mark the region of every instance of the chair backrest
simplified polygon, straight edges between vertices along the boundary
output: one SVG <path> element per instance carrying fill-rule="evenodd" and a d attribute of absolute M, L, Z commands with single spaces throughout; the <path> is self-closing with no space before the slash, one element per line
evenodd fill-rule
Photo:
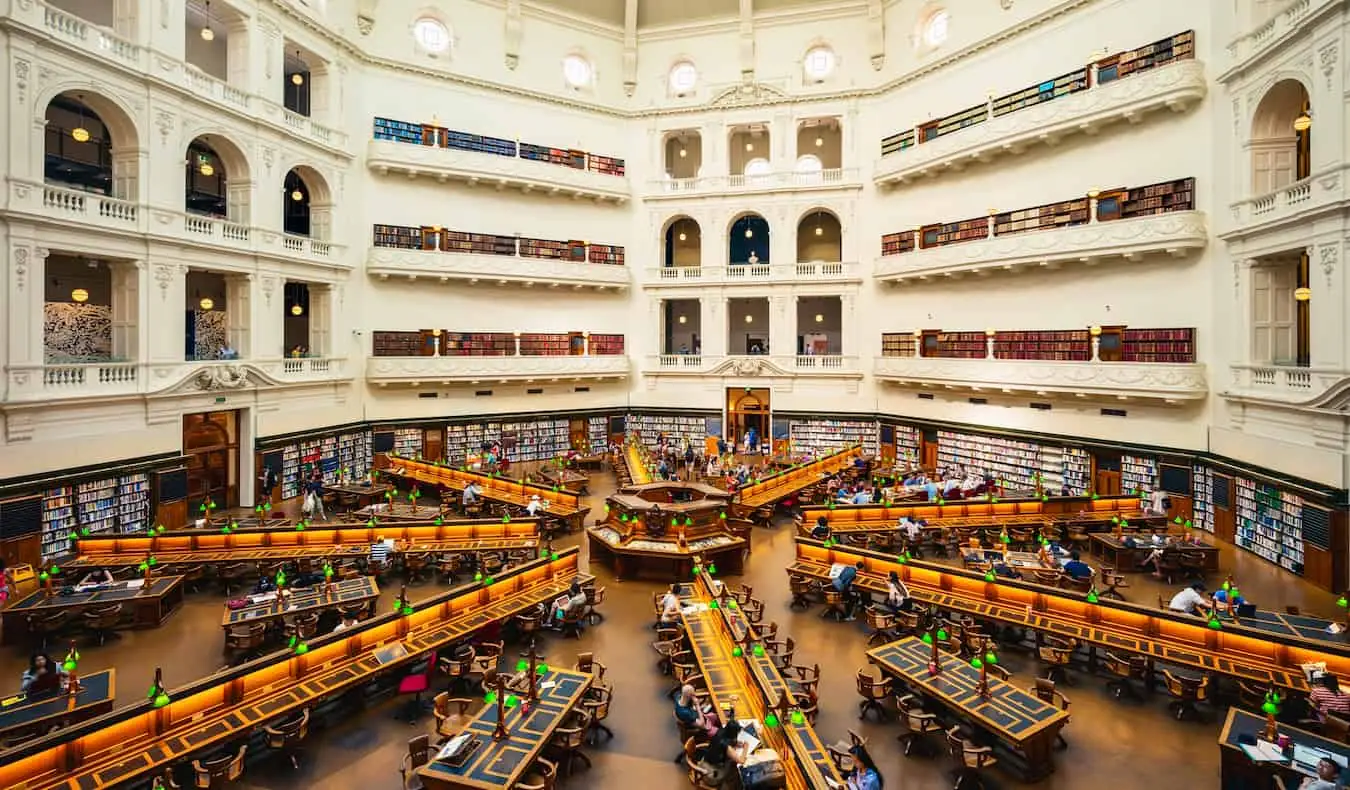
<path fill-rule="evenodd" d="M 1036 678 L 1033 690 L 1036 696 L 1043 701 L 1053 704 L 1056 702 L 1056 685 L 1054 681 L 1046 678 Z"/>
<path fill-rule="evenodd" d="M 430 739 L 428 735 L 420 735 L 413 738 L 408 741 L 408 754 L 411 767 L 416 768 L 426 765 L 430 758 Z"/>
<path fill-rule="evenodd" d="M 1350 722 L 1333 714 L 1325 714 L 1323 724 L 1323 734 L 1328 738 L 1336 741 L 1340 743 L 1346 743 L 1350 742 Z"/>
<path fill-rule="evenodd" d="M 432 650 L 427 657 L 426 665 L 422 673 L 430 684 L 432 677 L 437 665 L 437 650 Z"/>

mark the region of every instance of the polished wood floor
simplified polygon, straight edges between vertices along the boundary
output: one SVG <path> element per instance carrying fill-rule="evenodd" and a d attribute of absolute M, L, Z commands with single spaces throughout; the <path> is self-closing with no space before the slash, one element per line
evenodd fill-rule
<path fill-rule="evenodd" d="M 542 648 L 551 662 L 570 665 L 578 651 L 591 651 L 608 666 L 607 678 L 616 689 L 609 722 L 617 737 L 589 750 L 595 766 L 564 782 L 563 787 L 590 790 L 631 787 L 640 782 L 643 790 L 675 790 L 688 786 L 681 769 L 671 762 L 679 747 L 669 700 L 662 696 L 670 681 L 656 671 L 650 646 L 650 594 L 661 585 L 645 582 L 617 582 L 598 564 L 591 569 L 608 589 L 604 623 L 588 629 L 580 641 L 549 638 Z M 1142 704 L 1119 703 L 1104 692 L 1104 678 L 1075 675 L 1077 685 L 1065 689 L 1072 702 L 1072 720 L 1064 732 L 1070 748 L 1056 753 L 1057 773 L 1031 787 L 1052 790 L 1108 785 L 1115 790 L 1216 787 L 1218 780 L 1217 735 L 1223 711 L 1207 709 L 1208 723 L 1176 722 L 1167 715 L 1168 697 L 1160 693 Z M 766 620 L 774 620 L 797 641 L 797 663 L 820 663 L 823 673 L 818 731 L 825 742 L 839 741 L 851 728 L 865 736 L 890 789 L 951 787 L 948 758 L 904 758 L 895 739 L 901 725 L 858 721 L 853 677 L 865 663 L 864 624 L 823 621 L 816 612 L 790 612 L 785 567 L 793 558 L 792 528 L 785 524 L 773 530 L 757 530 L 744 581 L 766 602 Z M 395 720 L 393 704 L 313 735 L 297 772 L 284 760 L 251 766 L 239 787 L 284 790 L 321 786 L 329 790 L 371 790 L 400 787 L 398 766 L 409 738 L 431 728 L 430 715 L 414 726 Z M 148 687 L 155 666 L 161 666 L 170 688 L 222 667 L 221 598 L 215 591 L 190 595 L 183 608 L 158 630 L 131 632 L 104 647 L 82 645 L 82 672 L 117 666 L 121 690 Z M 1245 595 L 1265 608 L 1297 605 L 1310 613 L 1337 616 L 1334 597 L 1282 572 L 1253 555 L 1223 547 L 1222 572 L 1235 574 Z M 16 690 L 28 656 L 11 647 L 0 655 L 0 691 Z M 1029 656 L 1008 652 L 1003 659 L 1019 684 L 1030 685 L 1037 666 Z M 1136 573 L 1128 597 L 1144 603 L 1171 591 Z M 612 474 L 594 475 L 588 500 L 593 512 L 602 512 L 604 497 L 615 489 Z M 380 603 L 387 612 L 397 594 L 397 586 L 384 591 Z M 995 774 L 997 787 L 1020 786 L 1013 778 Z M 411 589 L 416 598 L 432 591 L 431 583 Z M 128 691 L 119 704 L 134 702 L 138 696 Z M 563 543 L 582 542 L 574 535 Z"/>

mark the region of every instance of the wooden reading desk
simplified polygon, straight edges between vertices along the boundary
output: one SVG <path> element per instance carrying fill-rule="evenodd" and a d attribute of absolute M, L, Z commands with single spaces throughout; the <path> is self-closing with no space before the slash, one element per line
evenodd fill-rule
<path fill-rule="evenodd" d="M 808 530 L 823 515 L 833 532 L 852 534 L 896 530 L 901 517 L 926 521 L 928 530 L 957 529 L 999 529 L 1003 527 L 1052 528 L 1064 531 L 1071 526 L 1083 526 L 1089 530 L 1113 526 L 1112 518 L 1123 519 L 1138 529 L 1165 528 L 1166 516 L 1146 516 L 1138 506 L 1139 498 L 1132 496 L 1112 497 L 1053 497 L 1046 501 L 1038 499 L 987 501 L 981 499 L 912 504 L 811 506 L 802 509 L 802 522 Z"/>
<path fill-rule="evenodd" d="M 123 622 L 135 628 L 156 628 L 183 603 L 184 593 L 181 576 L 158 576 L 150 580 L 136 579 L 85 588 L 61 586 L 54 580 L 51 594 L 42 587 L 0 612 L 0 619 L 3 623 L 0 632 L 4 644 L 14 644 L 29 635 L 28 621 L 30 617 L 44 617 L 60 611 L 74 611 L 116 604 L 124 605 Z"/>
<path fill-rule="evenodd" d="M 498 705 L 486 704 L 461 733 L 468 733 L 477 743 L 472 752 L 460 765 L 433 760 L 416 771 L 426 790 L 512 790 L 571 711 L 578 705 L 591 684 L 592 675 L 549 667 L 548 673 L 540 677 L 539 700 L 525 706 L 525 694 L 520 694 L 521 704 L 505 710 L 504 720 L 508 737 L 499 741 L 492 738 L 497 723 Z"/>
<path fill-rule="evenodd" d="M 620 458 L 629 479 L 629 484 L 636 485 L 643 485 L 655 481 L 650 470 L 645 446 L 641 445 L 636 439 L 629 439 L 625 444 Z"/>
<path fill-rule="evenodd" d="M 898 562 L 895 557 L 867 550 L 836 546 L 827 548 L 817 541 L 796 538 L 797 557 L 788 574 L 810 579 L 828 580 L 832 565 L 865 562 L 854 583 L 863 591 L 885 595 L 889 571 L 896 571 L 917 601 L 981 620 L 1005 623 L 1039 632 L 1076 639 L 1089 648 L 1143 656 L 1149 660 L 1236 678 L 1257 686 L 1275 685 L 1304 692 L 1309 689 L 1301 664 L 1326 661 L 1328 672 L 1350 676 L 1350 651 L 1343 636 L 1316 638 L 1244 622 L 1224 624 L 1219 630 L 1208 627 L 1205 619 L 1119 601 L 1088 603 L 1084 595 L 1027 581 L 1002 579 L 987 583 L 982 574 L 922 561 Z"/>
<path fill-rule="evenodd" d="M 547 466 L 539 470 L 538 475 L 555 488 L 564 488 L 584 495 L 588 493 L 589 476 L 564 468 Z"/>
<path fill-rule="evenodd" d="M 277 605 L 275 592 L 249 597 L 250 603 L 242 608 L 234 609 L 226 608 L 222 620 L 222 628 L 227 629 L 235 625 L 256 622 L 267 622 L 289 616 L 295 616 L 358 603 L 367 604 L 372 615 L 380 592 L 374 578 L 364 576 L 334 582 L 331 597 L 326 591 L 323 582 L 306 588 L 292 589 L 285 607 Z"/>
<path fill-rule="evenodd" d="M 767 652 L 757 656 L 753 646 L 761 643 L 759 635 L 717 581 L 704 570 L 692 584 L 682 585 L 681 600 L 685 631 L 722 723 L 727 723 L 729 713 L 736 718 L 751 718 L 761 723 L 758 735 L 765 744 L 777 751 L 786 770 L 788 790 L 827 790 L 827 778 L 842 787 L 844 783 L 831 757 L 809 722 L 793 723 L 790 711 L 797 707 L 794 695 Z M 777 728 L 764 727 L 762 723 L 769 712 L 774 712 L 780 721 Z M 732 652 L 740 643 L 742 655 L 738 657 Z M 714 600 L 719 608 L 709 608 Z"/>
<path fill-rule="evenodd" d="M 549 504 L 548 510 L 542 511 L 542 517 L 558 518 L 568 523 L 571 528 L 580 528 L 589 509 L 581 506 L 579 495 L 568 491 L 553 491 L 551 487 L 462 470 L 426 462 L 390 456 L 392 467 L 383 473 L 402 477 L 412 482 L 436 486 L 461 493 L 470 481 L 481 487 L 483 498 L 523 508 L 527 506 L 532 495 L 537 495 Z"/>
<path fill-rule="evenodd" d="M 55 726 L 63 727 L 111 711 L 115 697 L 115 669 L 108 669 L 79 677 L 80 691 L 74 696 L 64 691 L 55 691 L 42 694 L 17 694 L 0 699 L 0 735 L 8 736 L 32 732 L 43 732 Z"/>
<path fill-rule="evenodd" d="M 770 507 L 791 496 L 802 489 L 819 482 L 826 477 L 853 465 L 854 459 L 862 456 L 862 445 L 855 445 L 812 462 L 777 472 L 737 491 L 737 503 L 743 511 L 752 511 L 762 507 Z"/>
<path fill-rule="evenodd" d="M 431 650 L 443 649 L 490 625 L 557 598 L 574 580 L 589 581 L 591 577 L 579 573 L 576 548 L 561 551 L 555 559 L 541 559 L 502 573 L 491 586 L 476 582 L 461 585 L 413 605 L 412 614 L 387 613 L 343 631 L 313 639 L 302 656 L 286 649 L 169 691 L 170 702 L 156 709 L 149 699 L 11 749 L 0 762 L 0 787 L 22 787 L 26 790 L 96 790 L 127 785 L 248 735 L 259 727 L 365 685 L 382 673 L 402 671 Z"/>
<path fill-rule="evenodd" d="M 1154 549 L 1147 535 L 1139 535 L 1139 546 L 1127 546 L 1120 535 L 1112 533 L 1099 533 L 1091 535 L 1091 553 L 1102 557 L 1103 561 L 1120 572 L 1136 571 L 1139 565 Z M 1201 559 L 1203 570 L 1212 573 L 1219 572 L 1219 549 L 1216 545 L 1201 543 L 1185 543 L 1172 546 L 1176 552 L 1192 554 Z"/>
<path fill-rule="evenodd" d="M 995 738 L 1021 756 L 1025 762 L 1023 773 L 1027 781 L 1034 781 L 1053 772 L 1052 754 L 1058 732 L 1068 721 L 1068 712 L 1037 697 L 1033 694 L 994 677 L 987 677 L 989 693 L 986 698 L 978 693 L 980 671 L 961 658 L 938 650 L 942 670 L 935 676 L 928 671 L 933 649 L 916 637 L 907 637 L 867 652 L 869 660 L 919 694 L 943 706 L 955 715 Z"/>
<path fill-rule="evenodd" d="M 386 493 L 393 489 L 390 484 L 379 482 L 371 483 L 347 482 L 339 484 L 325 485 L 324 491 L 335 495 L 340 500 L 346 500 L 353 503 L 358 507 L 363 507 L 383 501 Z"/>
<path fill-rule="evenodd" d="M 1309 767 L 1292 761 L 1255 763 L 1243 750 L 1238 740 L 1261 739 L 1266 726 L 1265 717 L 1231 706 L 1218 739 L 1221 760 L 1220 771 L 1220 790 L 1267 790 L 1273 787 L 1272 775 L 1282 776 L 1290 790 L 1299 787 L 1305 778 L 1313 774 Z M 1296 745 L 1325 752 L 1350 763 L 1350 746 L 1343 742 L 1332 740 L 1304 730 L 1277 723 L 1277 734 L 1286 736 Z M 1350 772 L 1342 770 L 1340 778 L 1342 785 L 1350 778 Z"/>

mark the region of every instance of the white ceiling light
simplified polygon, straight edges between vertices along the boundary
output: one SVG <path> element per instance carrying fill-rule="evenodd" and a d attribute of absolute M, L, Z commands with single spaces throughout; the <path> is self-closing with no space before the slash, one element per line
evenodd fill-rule
<path fill-rule="evenodd" d="M 824 142 L 822 137 L 816 137 L 814 143 L 816 147 L 823 147 Z"/>
<path fill-rule="evenodd" d="M 585 87 L 591 82 L 593 73 L 592 67 L 588 60 L 579 55 L 573 54 L 566 57 L 563 62 L 563 75 L 566 82 L 569 86 L 577 89 Z"/>
<path fill-rule="evenodd" d="M 205 12 L 206 20 L 200 32 L 200 37 L 205 41 L 210 42 L 214 40 L 215 36 L 214 32 L 211 27 L 210 20 L 210 7 L 209 0 L 205 4 Z"/>
<path fill-rule="evenodd" d="M 813 47 L 806 52 L 803 62 L 803 68 L 807 77 L 816 81 L 822 81 L 832 73 L 836 66 L 837 59 L 832 49 L 824 45 Z"/>
<path fill-rule="evenodd" d="M 687 240 L 687 236 L 685 232 L 680 232 L 678 235 L 678 239 L 681 241 L 685 241 Z"/>
<path fill-rule="evenodd" d="M 697 83 L 698 74 L 696 69 L 690 61 L 681 61 L 673 66 L 669 74 L 669 85 L 672 92 L 682 95 L 692 91 Z"/>
<path fill-rule="evenodd" d="M 753 238 L 753 229 L 747 227 L 744 234 L 746 238 Z"/>

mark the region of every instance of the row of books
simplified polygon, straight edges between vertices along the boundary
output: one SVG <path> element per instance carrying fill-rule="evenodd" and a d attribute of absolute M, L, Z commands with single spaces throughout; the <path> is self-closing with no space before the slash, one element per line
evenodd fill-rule
<path fill-rule="evenodd" d="M 1099 359 L 1106 362 L 1119 361 L 1158 364 L 1193 364 L 1196 359 L 1195 328 L 1126 329 L 1114 329 L 1101 335 Z M 1091 361 L 1093 351 L 1093 339 L 1088 329 L 1078 330 L 1034 330 L 996 331 L 992 338 L 992 358 L 1046 361 Z M 983 359 L 989 356 L 991 338 L 983 331 L 948 332 L 924 330 L 917 338 L 913 333 L 883 333 L 882 338 L 882 357 L 923 357 L 958 359 Z"/>
<path fill-rule="evenodd" d="M 325 484 L 334 484 L 341 480 L 359 480 L 367 478 L 372 467 L 372 436 L 370 431 L 353 431 L 342 433 L 308 437 L 281 448 L 282 465 L 279 483 L 281 499 L 288 499 L 300 496 L 303 492 L 305 483 L 315 469 L 319 470 Z"/>
<path fill-rule="evenodd" d="M 654 447 L 662 434 L 681 442 L 687 439 L 697 448 L 701 447 L 708 434 L 707 429 L 707 418 L 702 416 L 629 414 L 626 418 L 626 426 L 629 432 L 638 432 L 644 445 Z"/>
<path fill-rule="evenodd" d="M 376 223 L 373 227 L 373 246 L 381 248 L 450 252 L 509 257 L 521 257 L 615 265 L 625 265 L 624 247 L 576 240 L 553 240 L 451 230 L 437 226 L 402 226 Z"/>
<path fill-rule="evenodd" d="M 878 424 L 875 420 L 854 420 L 822 419 L 794 420 L 789 425 L 790 451 L 794 456 L 809 455 L 821 457 L 861 443 L 865 454 L 874 457 L 879 453 Z"/>
<path fill-rule="evenodd" d="M 375 117 L 373 127 L 373 139 L 409 144 L 453 149 L 506 157 L 515 157 L 620 177 L 625 175 L 624 159 L 616 157 L 590 153 L 583 150 L 562 148 L 514 141 L 444 128 L 434 124 L 427 124 Z"/>
<path fill-rule="evenodd" d="M 1303 502 L 1297 495 L 1282 492 L 1276 487 L 1237 476 L 1235 495 L 1235 530 L 1238 545 L 1296 574 L 1303 574 L 1304 548 L 1302 516 Z"/>
<path fill-rule="evenodd" d="M 145 472 L 79 482 L 74 485 L 57 486 L 43 491 L 41 507 L 41 555 L 44 562 L 67 554 L 73 549 L 72 541 L 81 534 L 120 533 L 138 533 L 147 529 L 151 516 L 151 494 L 149 477 Z"/>

